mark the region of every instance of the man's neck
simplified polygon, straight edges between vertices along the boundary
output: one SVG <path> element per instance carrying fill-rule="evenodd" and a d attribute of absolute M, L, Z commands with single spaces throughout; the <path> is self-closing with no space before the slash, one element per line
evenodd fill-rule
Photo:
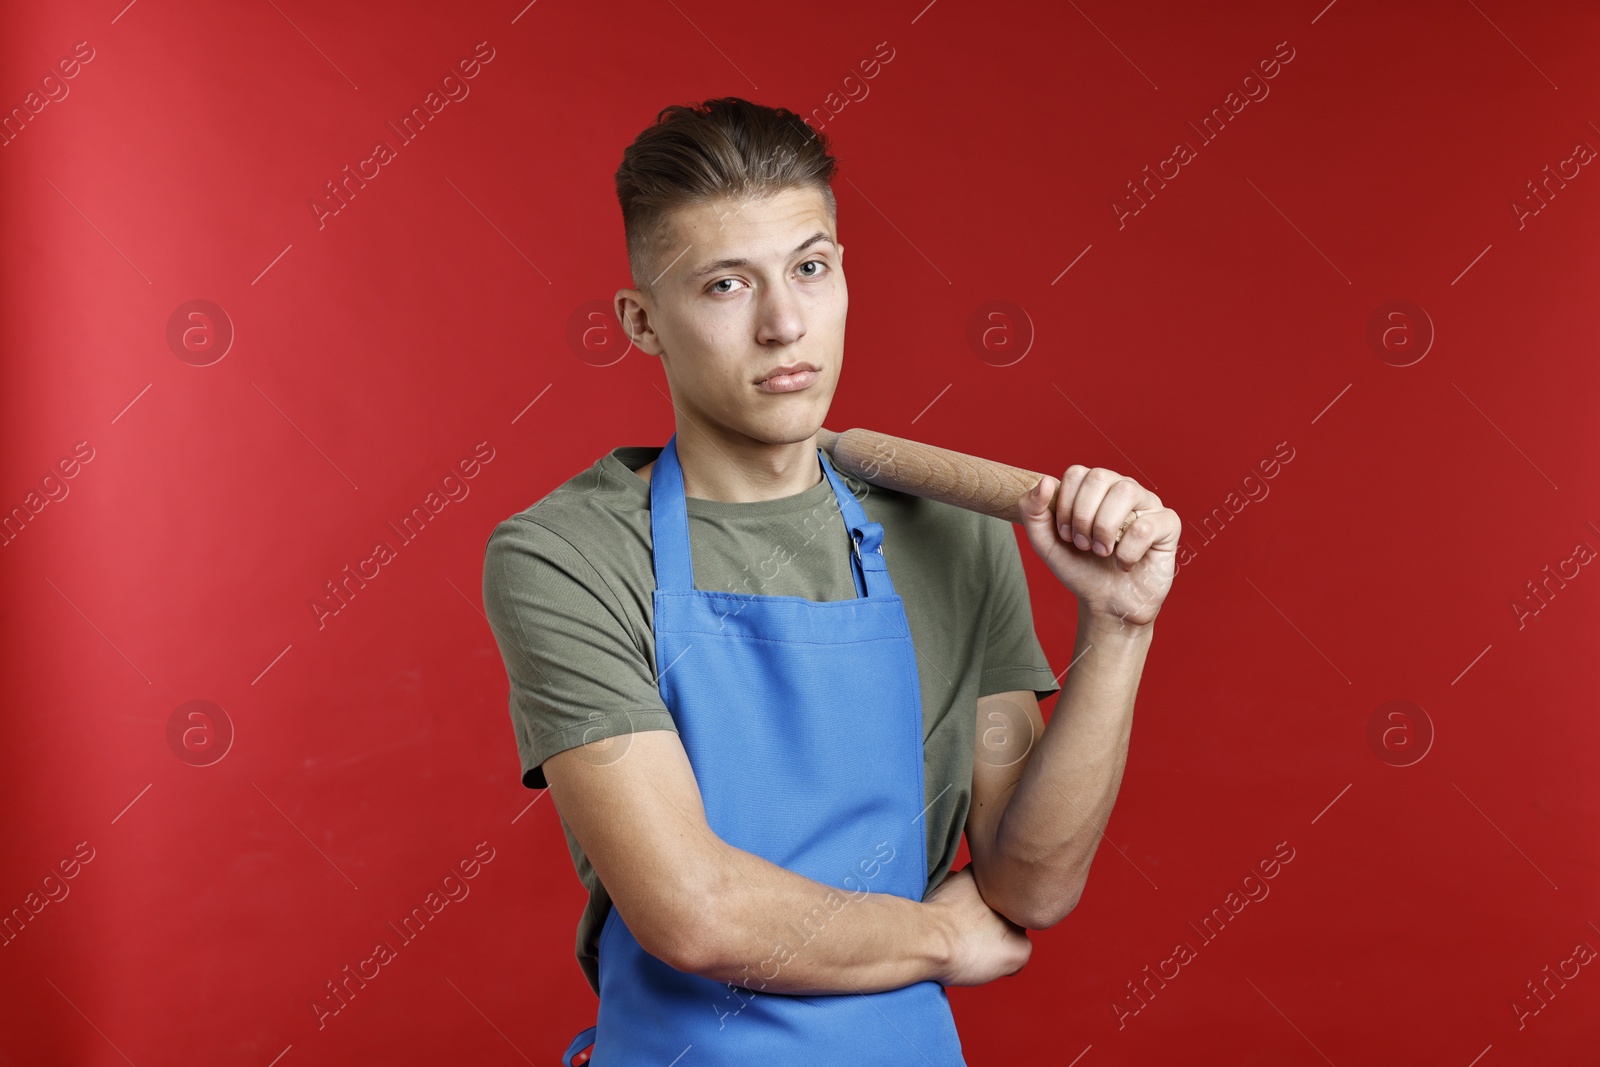
<path fill-rule="evenodd" d="M 803 441 L 774 445 L 746 440 L 742 442 L 714 441 L 691 429 L 687 435 L 679 434 L 677 440 L 678 458 L 683 472 L 685 497 L 740 503 L 783 498 L 804 492 L 822 482 L 823 474 L 817 455 L 815 435 Z M 637 472 L 648 481 L 655 465 L 653 461 Z"/>

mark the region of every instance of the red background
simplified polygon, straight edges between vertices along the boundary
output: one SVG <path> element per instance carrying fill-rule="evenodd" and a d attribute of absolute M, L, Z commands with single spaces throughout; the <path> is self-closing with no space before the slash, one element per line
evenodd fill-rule
<path fill-rule="evenodd" d="M 582 316 L 629 282 L 612 177 L 625 144 L 666 104 L 734 94 L 803 111 L 834 140 L 853 312 L 833 427 L 865 426 L 1052 472 L 1080 462 L 1136 476 L 1183 517 L 1189 547 L 1143 676 L 1126 779 L 1082 902 L 1013 978 L 951 993 L 972 1063 L 1504 1064 L 1595 1063 L 1600 979 L 1592 964 L 1536 1002 L 1526 986 L 1600 938 L 1592 673 L 1600 581 L 1583 562 L 1600 544 L 1595 437 L 1598 175 L 1565 159 L 1600 144 L 1595 9 L 1580 3 L 1246 3 L 1204 13 L 1184 4 L 813 3 L 784 12 L 708 3 L 176 4 L 42 4 L 6 15 L 0 107 L 16 108 L 86 39 L 94 55 L 1 151 L 5 375 L 0 506 L 30 511 L 0 552 L 5 613 L 0 909 L 66 892 L 6 936 L 0 960 L 4 1064 L 553 1063 L 596 1006 L 571 953 L 582 898 L 551 803 L 519 786 L 503 666 L 480 608 L 482 549 L 491 528 L 618 444 L 662 444 L 673 428 L 661 368 Z M 312 1003 L 484 841 L 493 851 L 469 889 L 320 1029 Z M 484 40 L 494 56 L 425 130 L 321 226 L 310 204 Z M 1057 668 L 1071 657 L 1074 605 L 1024 544 L 1038 629 Z M 1191 929 L 1283 841 L 1295 858 L 1208 944 Z M 1294 55 L 1210 144 L 1191 129 L 1283 43 Z M 1120 226 L 1113 202 L 1182 139 L 1198 154 Z M 1134 1015 L 1129 987 L 1183 939 L 1198 953 Z M 324 588 L 383 538 L 397 553 L 341 606 Z M 190 300 L 212 301 L 210 326 L 169 342 L 168 322 Z M 388 525 L 456 493 L 409 543 Z M 1368 326 L 1395 299 L 1412 309 L 1374 343 Z M 1546 165 L 1570 177 L 1517 214 Z M 492 459 L 452 479 L 481 441 Z M 195 699 L 217 705 L 208 721 L 183 719 Z M 1284 441 L 1294 458 L 1254 480 Z"/>

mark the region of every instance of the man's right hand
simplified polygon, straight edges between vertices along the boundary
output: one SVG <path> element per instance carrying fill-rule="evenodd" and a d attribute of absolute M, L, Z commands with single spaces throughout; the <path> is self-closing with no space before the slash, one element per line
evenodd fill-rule
<path fill-rule="evenodd" d="M 951 873 L 924 899 L 924 904 L 937 911 L 950 941 L 951 951 L 948 969 L 940 979 L 943 985 L 980 985 L 1020 971 L 1031 955 L 1032 945 L 1025 929 L 990 907 L 981 896 L 969 865 Z"/>

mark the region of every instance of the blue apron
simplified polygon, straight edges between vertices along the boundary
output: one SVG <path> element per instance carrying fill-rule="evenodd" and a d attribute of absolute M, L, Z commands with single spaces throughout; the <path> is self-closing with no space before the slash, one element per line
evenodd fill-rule
<path fill-rule="evenodd" d="M 679 1067 L 867 1063 L 965 1067 L 945 988 L 931 979 L 884 992 L 801 995 L 762 990 L 841 910 L 869 891 L 922 900 L 927 880 L 922 709 L 915 654 L 902 600 L 894 591 L 882 552 L 882 525 L 871 521 L 819 449 L 817 453 L 853 542 L 852 573 L 858 596 L 840 602 L 695 590 L 683 480 L 673 434 L 655 462 L 649 487 L 654 564 L 653 627 L 659 687 L 698 780 L 709 826 L 723 841 L 837 890 L 810 913 L 779 917 L 781 945 L 750 961 L 736 986 L 677 970 L 644 951 L 613 906 L 597 942 L 600 994 L 597 1024 L 577 1034 L 562 1060 L 569 1067 L 588 1049 L 590 1067 Z"/>

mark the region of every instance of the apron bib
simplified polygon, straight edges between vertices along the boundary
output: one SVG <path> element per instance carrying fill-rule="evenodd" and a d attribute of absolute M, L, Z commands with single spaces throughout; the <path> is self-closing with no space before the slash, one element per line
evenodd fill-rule
<path fill-rule="evenodd" d="M 895 592 L 881 551 L 882 525 L 871 521 L 819 448 L 818 455 L 853 543 L 851 566 L 858 597 L 840 601 L 705 591 L 694 589 L 687 511 L 675 433 L 655 461 L 650 486 L 654 570 L 653 623 L 658 683 L 699 783 L 709 826 L 723 841 L 837 890 L 812 912 L 780 917 L 779 940 L 732 985 L 677 970 L 644 951 L 613 906 L 598 942 L 600 1001 L 597 1024 L 578 1034 L 562 1061 L 570 1067 L 592 1040 L 588 1067 L 718 1067 L 728 1065 L 859 1062 L 965 1067 L 945 988 L 931 979 L 885 992 L 800 995 L 761 991 L 761 979 L 774 979 L 836 915 L 867 891 L 922 900 L 927 878 L 922 707 L 914 650 L 902 600 Z"/>

